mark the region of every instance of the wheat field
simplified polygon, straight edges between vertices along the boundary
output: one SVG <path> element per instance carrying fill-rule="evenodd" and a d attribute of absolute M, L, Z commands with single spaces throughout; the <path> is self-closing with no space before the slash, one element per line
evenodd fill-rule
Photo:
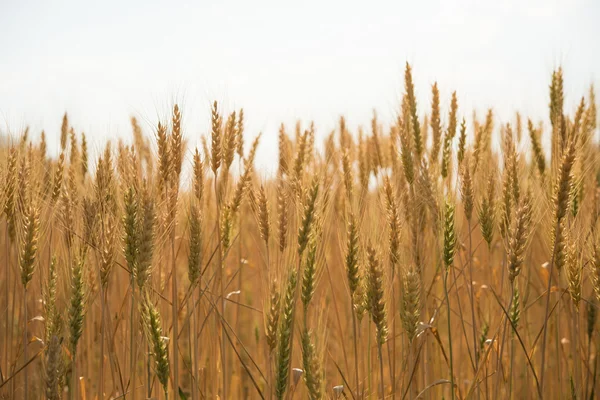
<path fill-rule="evenodd" d="M 547 118 L 538 122 L 518 113 L 509 121 L 497 121 L 493 108 L 478 114 L 460 107 L 460 93 L 441 100 L 436 82 L 431 87 L 431 104 L 417 104 L 411 69 L 407 63 L 395 121 L 385 124 L 374 115 L 367 128 L 351 131 L 342 116 L 321 147 L 315 144 L 316 130 L 330 129 L 305 121 L 280 128 L 277 174 L 266 177 L 253 167 L 261 136 L 247 143 L 243 110 L 225 110 L 215 101 L 200 148 L 189 147 L 180 109 L 174 104 L 172 114 L 147 131 L 132 117 L 131 136 L 106 143 L 96 160 L 91 158 L 85 136 L 63 116 L 58 157 L 48 156 L 46 138 L 27 131 L 3 139 L 0 154 L 0 398 L 7 399 L 443 399 L 592 399 L 598 396 L 597 304 L 600 297 L 600 239 L 597 233 L 600 204 L 600 163 L 594 88 L 583 94 L 575 109 L 565 109 L 562 69 L 553 71 L 549 85 Z"/>

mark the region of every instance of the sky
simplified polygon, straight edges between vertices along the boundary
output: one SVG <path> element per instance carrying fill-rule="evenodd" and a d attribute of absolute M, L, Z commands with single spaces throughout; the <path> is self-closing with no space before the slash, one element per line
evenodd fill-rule
<path fill-rule="evenodd" d="M 600 2 L 596 0 L 559 0 L 361 1 L 157 1 L 0 1 L 0 132 L 17 135 L 28 125 L 34 138 L 45 128 L 50 152 L 58 152 L 61 117 L 66 110 L 76 131 L 85 131 L 92 148 L 99 149 L 108 138 L 131 138 L 129 116 L 137 117 L 147 135 L 153 135 L 157 121 L 167 119 L 174 102 L 182 106 L 184 134 L 192 147 L 199 143 L 199 137 L 210 130 L 210 104 L 217 99 L 226 113 L 244 107 L 248 137 L 263 133 L 257 163 L 267 174 L 276 170 L 277 130 L 282 121 L 291 128 L 296 120 L 315 121 L 318 141 L 334 129 L 341 114 L 347 118 L 350 127 L 368 126 L 374 108 L 386 124 L 396 116 L 404 87 L 403 74 L 406 61 L 412 65 L 419 111 L 428 112 L 432 82 L 439 82 L 443 111 L 447 111 L 452 91 L 457 90 L 460 114 L 469 118 L 476 107 L 481 113 L 492 106 L 499 121 L 509 122 L 518 109 L 524 115 L 547 120 L 548 86 L 552 71 L 561 64 L 565 71 L 566 108 L 571 111 L 592 82 L 600 88 Z"/>

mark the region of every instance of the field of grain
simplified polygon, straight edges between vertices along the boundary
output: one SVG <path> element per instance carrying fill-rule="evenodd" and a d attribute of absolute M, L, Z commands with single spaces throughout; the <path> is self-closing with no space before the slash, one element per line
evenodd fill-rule
<path fill-rule="evenodd" d="M 215 101 L 201 148 L 190 148 L 179 107 L 148 132 L 132 117 L 132 136 L 108 142 L 95 160 L 90 157 L 85 135 L 63 115 L 59 157 L 49 157 L 44 133 L 27 132 L 3 138 L 0 150 L 0 399 L 382 399 L 593 399 L 599 395 L 597 309 L 600 292 L 600 239 L 597 233 L 600 204 L 600 162 L 597 138 L 597 115 L 593 86 L 573 110 L 564 106 L 563 73 L 559 67 L 550 77 L 547 119 L 538 122 L 518 113 L 509 121 L 497 121 L 493 109 L 479 114 L 461 108 L 459 93 L 440 100 L 437 83 L 431 85 L 431 104 L 416 104 L 411 67 L 407 63 L 395 122 L 384 125 L 375 114 L 364 130 L 350 131 L 342 117 L 321 146 L 315 143 L 315 131 L 322 128 L 306 121 L 280 128 L 277 175 L 266 177 L 253 167 L 259 139 L 245 142 L 243 110 L 225 110 Z"/>

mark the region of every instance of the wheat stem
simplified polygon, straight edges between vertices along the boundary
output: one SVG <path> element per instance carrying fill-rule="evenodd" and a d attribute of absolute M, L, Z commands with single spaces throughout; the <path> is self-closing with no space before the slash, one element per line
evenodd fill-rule
<path fill-rule="evenodd" d="M 358 395 L 360 392 L 360 382 L 359 378 L 358 359 L 358 349 L 357 324 L 355 312 L 352 306 L 351 315 L 352 313 L 353 331 L 353 340 L 354 350 L 355 366 L 354 364 L 355 370 L 355 381 L 356 387 L 355 391 Z"/>
<path fill-rule="evenodd" d="M 7 374 L 10 369 L 9 352 L 9 342 L 10 344 L 9 335 L 9 320 L 11 315 L 9 312 L 10 274 L 10 250 L 9 227 L 9 223 L 8 218 L 6 222 L 5 235 L 5 324 L 4 347 L 4 352 L 6 359 L 6 368 Z"/>
<path fill-rule="evenodd" d="M 222 317 L 221 324 L 221 332 L 222 336 L 220 341 L 221 349 L 222 388 L 223 399 L 228 400 L 226 396 L 227 391 L 226 345 L 224 335 L 225 325 L 225 292 L 223 276 L 224 269 L 222 255 L 222 245 L 220 220 L 221 212 L 221 206 L 220 206 L 222 194 L 219 194 L 218 185 L 218 177 L 215 170 L 214 181 L 216 216 L 216 225 L 218 245 L 217 256 L 217 266 L 219 278 L 220 292 L 220 313 Z"/>
<path fill-rule="evenodd" d="M 178 356 L 179 358 L 178 349 L 178 337 L 179 333 L 178 326 L 178 303 L 177 280 L 177 275 L 175 253 L 175 227 L 173 226 L 170 240 L 171 244 L 172 276 L 171 275 L 172 283 L 172 301 L 173 335 L 173 366 L 174 376 L 173 380 L 175 393 L 179 390 L 179 369 Z M 165 393 L 165 397 L 169 394 Z"/>
<path fill-rule="evenodd" d="M 23 334 L 24 356 L 24 364 L 28 363 L 28 344 L 27 323 L 28 319 L 27 314 L 27 286 L 24 286 L 23 295 L 23 307 L 24 323 Z M 28 398 L 28 392 L 29 388 L 28 379 L 28 369 L 26 366 L 24 369 L 24 399 L 27 400 Z"/>
<path fill-rule="evenodd" d="M 471 222 L 469 217 L 468 223 L 469 241 L 468 249 L 469 277 L 470 302 L 472 323 L 473 342 L 475 363 L 475 370 L 479 369 L 478 368 L 478 354 L 477 331 L 477 323 L 475 315 L 475 304 L 473 282 L 474 282 L 473 277 L 472 247 L 472 237 Z"/>
<path fill-rule="evenodd" d="M 382 347 L 382 343 L 378 342 L 378 356 L 379 360 L 380 380 L 380 390 L 379 388 L 381 399 L 385 399 L 384 386 L 384 371 L 383 364 Z"/>
<path fill-rule="evenodd" d="M 132 400 L 135 400 L 135 396 L 136 376 L 136 352 L 135 329 L 136 324 L 135 321 L 135 286 L 134 275 L 135 274 L 131 273 L 130 281 L 131 291 L 130 318 L 130 374 L 131 396 Z"/>
<path fill-rule="evenodd" d="M 451 383 L 451 398 L 454 399 L 455 397 L 455 391 L 453 360 L 453 347 L 452 343 L 451 320 L 451 312 L 450 301 L 447 284 L 448 274 L 448 267 L 444 274 L 443 282 L 445 298 L 446 302 L 447 310 L 447 326 L 448 330 L 449 352 L 450 381 Z"/>

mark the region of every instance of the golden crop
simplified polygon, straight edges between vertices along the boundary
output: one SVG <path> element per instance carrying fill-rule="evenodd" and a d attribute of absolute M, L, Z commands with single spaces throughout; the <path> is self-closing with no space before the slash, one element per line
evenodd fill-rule
<path fill-rule="evenodd" d="M 598 394 L 596 314 L 600 290 L 600 239 L 597 232 L 600 203 L 600 163 L 593 87 L 574 110 L 565 110 L 561 69 L 552 74 L 548 123 L 528 120 L 518 114 L 511 123 L 498 123 L 491 108 L 482 119 L 460 107 L 459 96 L 453 92 L 448 110 L 441 110 L 438 86 L 433 84 L 431 107 L 416 104 L 411 69 L 407 63 L 403 96 L 395 122 L 385 127 L 374 114 L 369 131 L 350 132 L 343 118 L 326 140 L 323 152 L 315 151 L 315 126 L 280 127 L 278 174 L 263 180 L 252 166 L 261 135 L 251 144 L 244 143 L 244 111 L 223 112 L 215 101 L 212 107 L 210 132 L 201 149 L 187 148 L 180 109 L 175 104 L 170 121 L 161 121 L 148 137 L 132 117 L 133 143 L 107 144 L 97 160 L 89 159 L 86 139 L 63 116 L 58 159 L 47 156 L 44 133 L 39 143 L 31 143 L 27 133 L 0 148 L 0 398 L 97 399 L 187 398 L 192 399 L 399 399 L 595 398 Z M 545 154 L 542 136 L 549 136 L 552 148 Z M 500 137 L 501 148 L 492 147 L 493 137 Z"/>

